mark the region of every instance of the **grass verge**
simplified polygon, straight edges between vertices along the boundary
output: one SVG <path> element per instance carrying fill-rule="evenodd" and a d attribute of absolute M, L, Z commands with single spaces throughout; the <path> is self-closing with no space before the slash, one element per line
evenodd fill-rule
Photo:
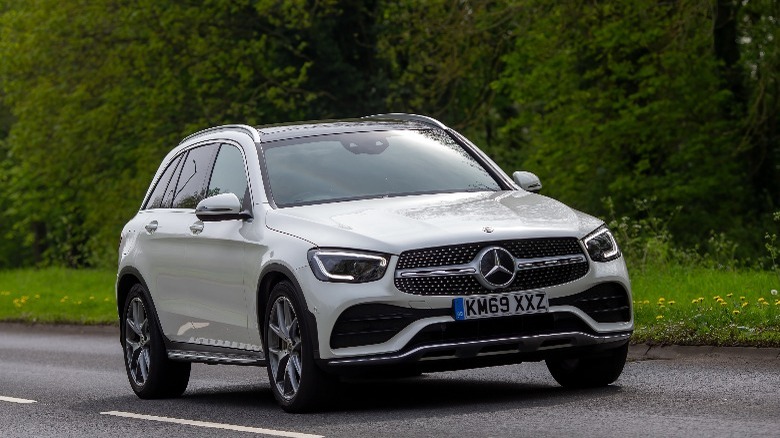
<path fill-rule="evenodd" d="M 780 287 L 776 273 L 763 271 L 724 271 L 701 268 L 673 267 L 665 270 L 653 270 L 632 274 L 632 280 L 636 331 L 633 338 L 635 342 L 661 343 L 687 345 L 754 346 L 780 346 L 780 296 L 777 291 Z"/>
<path fill-rule="evenodd" d="M 774 273 L 759 271 L 723 271 L 701 268 L 674 267 L 669 269 L 632 272 L 634 308 L 636 327 L 634 341 L 662 344 L 739 346 L 769 346 L 780 347 L 780 295 L 772 294 L 772 289 L 780 289 L 780 282 Z M 22 270 L 0 271 L 0 321 L 13 321 L 46 323 L 117 324 L 114 298 L 115 272 L 105 270 L 71 270 L 60 268 L 49 268 L 40 270 Z"/>
<path fill-rule="evenodd" d="M 117 324 L 117 317 L 114 292 L 115 272 L 106 270 L 76 270 L 60 268 L 27 269 L 0 271 L 0 321 L 52 323 L 99 324 Z"/>

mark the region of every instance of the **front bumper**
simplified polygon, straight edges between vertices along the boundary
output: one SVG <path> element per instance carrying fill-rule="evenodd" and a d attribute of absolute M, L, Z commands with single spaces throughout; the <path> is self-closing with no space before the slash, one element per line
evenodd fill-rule
<path fill-rule="evenodd" d="M 402 364 L 411 366 L 420 371 L 438 371 L 543 360 L 554 357 L 576 356 L 582 354 L 592 355 L 602 351 L 620 347 L 630 340 L 631 332 L 617 333 L 605 335 L 596 335 L 579 332 L 565 332 L 552 334 L 543 334 L 467 341 L 436 343 L 409 348 L 400 352 L 364 357 L 346 358 L 325 360 L 321 363 L 325 368 L 337 373 L 347 373 L 356 367 L 377 367 Z"/>
<path fill-rule="evenodd" d="M 357 284 L 329 283 L 316 280 L 307 265 L 296 271 L 309 310 L 316 320 L 320 364 L 332 368 L 358 365 L 412 363 L 429 365 L 433 362 L 453 364 L 453 368 L 465 368 L 467 361 L 474 360 L 479 363 L 500 359 L 512 362 L 543 359 L 553 354 L 616 347 L 628 341 L 633 329 L 630 285 L 624 262 L 621 258 L 607 263 L 592 263 L 587 274 L 576 281 L 540 289 L 546 293 L 550 301 L 549 313 L 539 315 L 525 315 L 474 321 L 454 321 L 452 310 L 453 296 L 423 296 L 404 293 L 395 288 L 391 274 L 376 282 Z M 391 330 L 384 325 L 358 330 L 345 329 L 342 317 L 358 307 L 381 306 L 394 309 L 407 316 L 395 318 L 399 325 Z M 626 307 L 618 317 L 598 315 L 590 305 L 598 301 L 590 300 L 578 301 L 576 297 L 604 289 L 606 284 L 623 291 Z M 395 256 L 388 267 L 388 274 L 393 273 L 397 260 Z M 372 331 L 386 330 L 387 334 L 376 336 Z"/>

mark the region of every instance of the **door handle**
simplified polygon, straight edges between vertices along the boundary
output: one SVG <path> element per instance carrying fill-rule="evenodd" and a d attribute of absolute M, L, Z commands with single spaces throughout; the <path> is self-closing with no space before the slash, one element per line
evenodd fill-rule
<path fill-rule="evenodd" d="M 203 231 L 204 227 L 204 226 L 203 222 L 199 221 L 194 223 L 189 227 L 190 231 L 194 234 L 198 234 Z"/>
<path fill-rule="evenodd" d="M 146 227 L 144 227 L 149 234 L 150 234 L 154 233 L 158 227 L 158 222 L 155 220 L 144 226 Z"/>

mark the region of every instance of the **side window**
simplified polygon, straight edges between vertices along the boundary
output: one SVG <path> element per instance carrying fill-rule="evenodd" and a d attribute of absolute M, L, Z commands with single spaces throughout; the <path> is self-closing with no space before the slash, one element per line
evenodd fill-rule
<path fill-rule="evenodd" d="M 165 195 L 173 177 L 173 185 L 175 185 L 177 172 L 181 159 L 184 154 L 181 154 L 173 159 L 157 182 L 153 191 L 143 208 L 144 209 L 150 209 L 161 208 L 168 205 L 164 201 Z"/>
<path fill-rule="evenodd" d="M 249 207 L 249 202 L 248 185 L 245 172 L 244 160 L 239 149 L 233 145 L 223 144 L 220 149 L 216 159 L 210 183 L 208 189 L 208 196 L 211 196 L 223 193 L 233 193 L 238 197 L 245 209 Z"/>
<path fill-rule="evenodd" d="M 173 199 L 172 208 L 195 208 L 198 202 L 205 197 L 206 185 L 210 171 L 216 146 L 210 145 L 191 149 L 184 160 L 181 173 L 179 175 L 176 187 L 172 194 Z"/>

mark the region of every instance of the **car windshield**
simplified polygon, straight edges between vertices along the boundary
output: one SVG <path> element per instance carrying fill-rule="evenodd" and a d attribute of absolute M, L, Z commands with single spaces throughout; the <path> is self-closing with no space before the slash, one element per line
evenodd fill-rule
<path fill-rule="evenodd" d="M 276 205 L 280 207 L 356 199 L 432 193 L 486 191 L 499 191 L 501 187 L 491 174 L 445 132 L 440 130 L 398 130 L 324 135 L 261 144 L 271 194 Z"/>

